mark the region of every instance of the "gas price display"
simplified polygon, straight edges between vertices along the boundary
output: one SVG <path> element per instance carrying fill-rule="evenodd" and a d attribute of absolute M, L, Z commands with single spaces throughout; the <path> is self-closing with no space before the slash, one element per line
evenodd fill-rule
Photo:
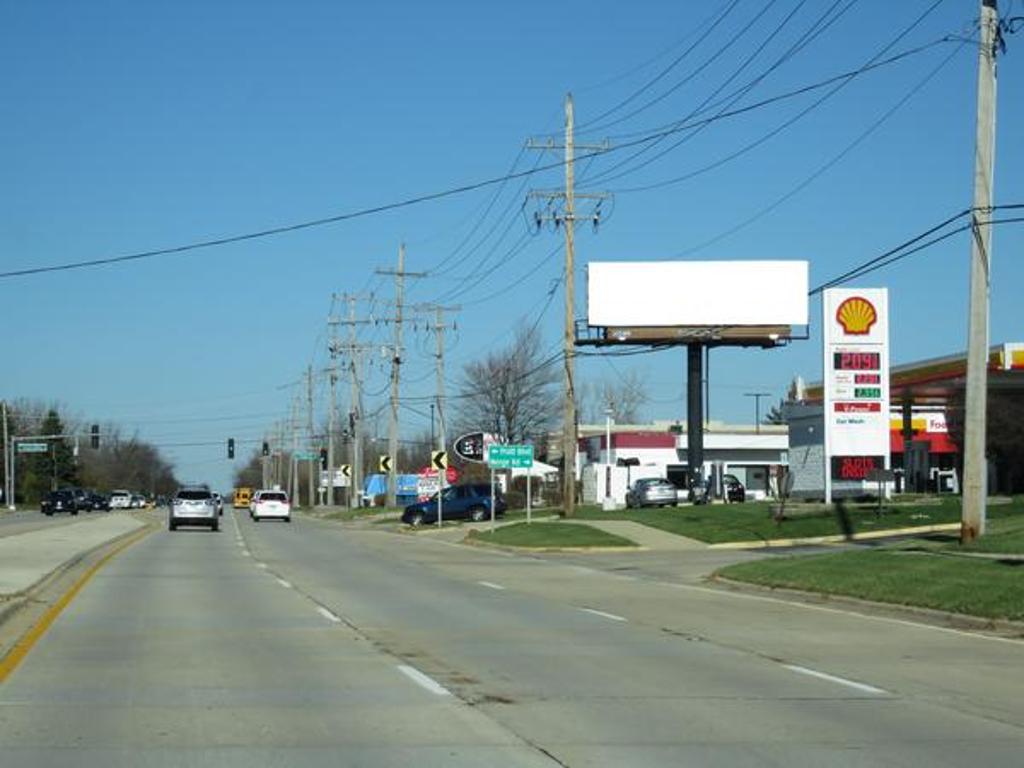
<path fill-rule="evenodd" d="M 877 352 L 855 352 L 841 351 L 833 354 L 834 370 L 841 371 L 852 371 L 879 370 L 881 366 L 881 355 Z"/>

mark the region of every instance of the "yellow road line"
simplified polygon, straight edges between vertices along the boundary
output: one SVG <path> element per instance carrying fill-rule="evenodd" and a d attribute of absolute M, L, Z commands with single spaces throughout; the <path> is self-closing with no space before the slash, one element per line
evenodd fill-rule
<path fill-rule="evenodd" d="M 4 682 L 48 629 L 64 609 L 96 573 L 102 567 L 115 556 L 150 533 L 154 529 L 146 526 L 123 541 L 89 568 L 36 622 L 15 644 L 0 661 L 0 685 Z"/>

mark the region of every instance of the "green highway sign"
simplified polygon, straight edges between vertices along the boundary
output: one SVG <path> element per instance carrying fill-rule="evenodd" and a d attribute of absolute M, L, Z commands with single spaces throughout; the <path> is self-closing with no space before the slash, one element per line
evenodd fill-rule
<path fill-rule="evenodd" d="M 316 460 L 318 461 L 320 457 L 318 453 L 310 452 L 299 451 L 295 452 L 294 456 L 297 461 L 312 461 Z"/>
<path fill-rule="evenodd" d="M 48 444 L 44 442 L 17 442 L 17 453 L 46 453 L 49 449 Z"/>
<path fill-rule="evenodd" d="M 509 445 L 491 444 L 488 449 L 488 464 L 493 469 L 529 468 L 533 466 L 533 445 Z"/>

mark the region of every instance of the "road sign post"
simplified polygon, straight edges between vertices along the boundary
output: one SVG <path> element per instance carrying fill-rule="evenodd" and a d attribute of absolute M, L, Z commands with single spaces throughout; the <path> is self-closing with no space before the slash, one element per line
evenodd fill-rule
<path fill-rule="evenodd" d="M 446 451 L 442 450 L 438 451 L 433 451 L 431 457 L 431 467 L 438 472 L 439 482 L 439 487 L 437 499 L 438 520 L 437 521 L 438 528 L 442 527 L 443 519 L 443 496 L 448 464 L 448 456 Z"/>
<path fill-rule="evenodd" d="M 494 522 L 494 507 L 495 503 L 494 492 L 494 469 L 528 469 L 527 478 L 528 489 L 534 459 L 533 444 L 513 444 L 509 445 L 493 444 L 488 447 L 487 454 L 487 461 L 491 471 L 491 506 L 492 530 Z M 528 490 L 527 503 L 527 517 L 529 523 L 530 513 L 530 499 Z"/>

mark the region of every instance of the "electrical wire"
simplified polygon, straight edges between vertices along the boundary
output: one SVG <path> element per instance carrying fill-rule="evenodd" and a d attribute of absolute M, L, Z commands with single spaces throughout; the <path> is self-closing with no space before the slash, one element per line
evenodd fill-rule
<path fill-rule="evenodd" d="M 752 215 L 726 230 L 698 244 L 676 254 L 677 258 L 695 253 L 717 243 L 751 225 L 779 207 L 795 196 L 843 159 L 893 116 L 914 96 L 919 92 L 960 52 L 967 43 L 962 41 L 949 55 L 944 58 L 893 105 L 835 155 L 820 166 L 784 194 Z"/>
<path fill-rule="evenodd" d="M 265 238 L 351 220 L 421 204 L 499 184 L 505 181 L 529 177 L 541 172 L 564 167 L 564 161 L 560 160 L 510 174 L 490 178 L 404 199 L 301 222 L 163 248 L 110 257 L 23 268 L 0 272 L 0 279 L 59 272 L 142 260 L 161 256 L 180 255 L 192 251 Z M 641 137 L 606 148 L 578 154 L 576 160 L 581 161 L 598 154 L 607 154 L 646 144 L 702 125 L 736 117 L 795 97 L 826 86 L 838 78 L 873 70 L 892 62 L 879 63 L 775 95 L 749 105 L 696 121 L 683 121 Z"/>

